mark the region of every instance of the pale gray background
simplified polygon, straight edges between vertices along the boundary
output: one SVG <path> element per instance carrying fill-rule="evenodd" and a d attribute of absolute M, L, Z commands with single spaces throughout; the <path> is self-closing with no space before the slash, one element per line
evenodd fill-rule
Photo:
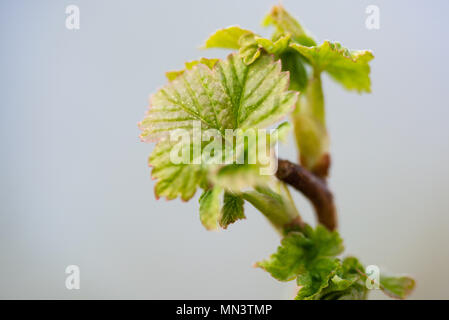
<path fill-rule="evenodd" d="M 260 21 L 275 1 L 123 1 L 2 1 L 0 5 L 0 97 L 1 107 L 0 214 L 0 298 L 291 298 L 294 289 L 292 284 L 278 283 L 262 271 L 251 267 L 254 262 L 266 257 L 277 248 L 279 238 L 265 220 L 250 205 L 246 206 L 247 220 L 233 225 L 225 232 L 205 232 L 198 219 L 198 194 L 189 202 L 155 200 L 146 162 L 153 146 L 139 142 L 137 124 L 146 109 L 148 95 L 165 82 L 164 71 L 183 67 L 182 62 L 203 56 L 224 57 L 225 51 L 200 52 L 197 48 L 216 28 L 237 24 L 267 35 L 271 32 L 260 27 Z M 447 100 L 449 1 L 292 1 L 283 2 L 319 40 L 337 40 L 351 48 L 371 48 L 376 57 L 372 64 L 373 95 L 361 95 L 346 92 L 326 77 L 325 86 L 333 159 L 331 185 L 335 191 L 340 215 L 340 229 L 349 253 L 359 255 L 365 264 L 376 264 L 398 272 L 408 272 L 416 277 L 418 285 L 413 298 L 449 298 L 448 268 L 449 264 L 449 199 L 447 189 L 449 181 L 449 107 Z M 81 269 L 81 291 L 65 290 L 65 266 L 76 263 Z M 69 4 L 79 5 L 81 13 L 81 30 L 72 32 L 65 28 L 65 7 Z M 365 7 L 374 3 L 381 8 L 381 29 L 373 32 L 365 28 Z M 309 205 L 295 193 L 306 219 L 313 220 Z M 292 160 L 296 156 L 291 143 L 280 152 Z"/>

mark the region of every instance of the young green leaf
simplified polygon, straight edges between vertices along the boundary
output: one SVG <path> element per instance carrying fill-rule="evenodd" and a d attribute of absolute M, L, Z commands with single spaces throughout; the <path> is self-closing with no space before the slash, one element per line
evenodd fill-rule
<path fill-rule="evenodd" d="M 342 241 L 337 232 L 331 232 L 321 226 L 314 229 L 306 225 L 301 232 L 291 232 L 283 239 L 277 252 L 268 259 L 256 265 L 266 270 L 275 278 L 281 281 L 286 281 L 296 279 L 299 289 L 296 299 L 302 300 L 337 299 L 365 299 L 367 292 L 365 281 L 364 268 L 356 258 L 350 257 L 346 258 L 342 261 L 336 258 L 343 250 Z"/>
<path fill-rule="evenodd" d="M 224 61 L 218 62 L 212 70 L 200 63 L 184 73 L 158 91 L 151 99 L 151 105 L 144 120 L 139 124 L 142 131 L 141 138 L 145 141 L 157 140 L 168 135 L 176 128 L 193 129 L 193 120 L 200 121 L 204 129 L 216 129 L 221 131 L 225 129 L 248 128 L 263 128 L 277 121 L 292 109 L 296 100 L 296 93 L 287 91 L 288 83 L 288 73 L 281 72 L 280 62 L 274 62 L 270 56 L 264 56 L 255 63 L 248 66 L 233 53 Z"/>
<path fill-rule="evenodd" d="M 233 194 L 229 192 L 225 192 L 223 200 L 223 206 L 221 210 L 221 215 L 219 223 L 222 228 L 226 229 L 228 225 L 233 223 L 240 219 L 245 219 L 243 204 L 244 203 L 243 199 L 241 195 Z"/>
<path fill-rule="evenodd" d="M 291 50 L 286 50 L 279 55 L 282 62 L 282 67 L 283 71 L 289 71 L 290 77 L 290 90 L 293 90 L 301 92 L 305 90 L 308 81 L 308 77 L 306 69 L 304 65 L 304 58 L 295 50 L 289 49 Z"/>
<path fill-rule="evenodd" d="M 276 39 L 283 35 L 291 35 L 293 40 L 298 43 L 302 45 L 308 46 L 312 46 L 316 45 L 315 40 L 309 35 L 307 33 L 297 20 L 290 15 L 281 5 L 273 7 L 263 20 L 263 25 L 268 26 L 272 25 L 276 28 L 276 32 L 274 38 Z"/>
<path fill-rule="evenodd" d="M 157 180 L 154 190 L 156 198 L 165 197 L 169 200 L 179 197 L 184 201 L 189 200 L 195 194 L 197 187 L 203 183 L 206 178 L 207 174 L 203 167 L 199 165 L 185 164 L 181 163 L 177 164 L 173 163 L 170 158 L 170 153 L 174 146 L 174 144 L 167 139 L 164 139 L 157 143 L 149 158 L 149 165 L 153 167 L 151 174 L 152 178 Z"/>
<path fill-rule="evenodd" d="M 355 300 L 365 299 L 367 294 L 368 290 L 364 282 L 365 279 L 359 270 L 363 270 L 363 267 L 356 258 L 349 257 L 342 260 L 331 258 L 325 258 L 316 260 L 307 266 L 305 270 L 297 276 L 297 281 L 298 285 L 302 286 L 298 292 L 296 299 L 301 300 Z"/>
<path fill-rule="evenodd" d="M 264 52 L 275 55 L 277 57 L 284 52 L 289 49 L 290 39 L 290 35 L 283 35 L 274 41 L 261 37 L 250 31 L 235 26 L 224 29 L 220 29 L 210 36 L 202 48 L 205 49 L 214 48 L 239 49 L 239 55 L 247 65 L 252 63 Z"/>
<path fill-rule="evenodd" d="M 205 49 L 213 48 L 236 49 L 240 48 L 239 40 L 241 36 L 252 32 L 248 30 L 243 29 L 238 26 L 233 26 L 218 30 L 208 38 L 202 48 Z"/>
<path fill-rule="evenodd" d="M 256 43 L 268 53 L 271 54 L 278 56 L 284 52 L 289 49 L 290 40 L 291 36 L 289 35 L 285 35 L 274 41 L 262 37 L 256 36 L 255 35 L 255 39 Z"/>
<path fill-rule="evenodd" d="M 363 264 L 361 264 L 357 258 L 350 256 L 343 258 L 342 267 L 342 276 L 345 277 L 349 277 L 352 275 L 362 275 L 365 268 L 364 268 Z"/>
<path fill-rule="evenodd" d="M 259 57 L 262 52 L 275 55 L 277 57 L 284 52 L 289 49 L 290 37 L 289 35 L 281 37 L 274 42 L 270 40 L 256 35 L 252 33 L 249 33 L 242 36 L 239 41 L 240 46 L 239 53 L 242 58 L 246 64 L 251 64 Z"/>
<path fill-rule="evenodd" d="M 244 35 L 239 39 L 239 54 L 242 59 L 243 59 L 244 63 L 248 65 L 252 63 L 260 56 L 261 52 L 261 50 L 258 44 L 255 39 L 255 35 L 252 33 L 248 33 Z"/>
<path fill-rule="evenodd" d="M 328 286 L 321 291 L 320 295 L 320 299 L 327 300 L 365 299 L 367 293 L 367 289 L 364 282 L 363 272 L 364 268 L 356 258 L 352 257 L 346 257 L 342 262 L 335 275 L 331 279 Z"/>
<path fill-rule="evenodd" d="M 342 253 L 344 249 L 343 241 L 337 231 L 329 231 L 325 226 L 319 225 L 314 229 L 308 225 L 304 227 L 303 233 L 306 237 L 312 241 L 313 247 L 309 249 L 311 256 L 318 257 L 333 257 L 338 255 Z"/>
<path fill-rule="evenodd" d="M 334 43 L 326 41 L 319 46 L 310 47 L 294 43 L 289 45 L 303 55 L 310 63 L 313 66 L 316 73 L 324 71 L 328 72 L 335 80 L 343 85 L 347 90 L 356 90 L 360 92 L 370 92 L 370 68 L 369 63 L 374 57 L 370 51 L 366 50 L 349 50 L 343 47 L 337 42 Z"/>
<path fill-rule="evenodd" d="M 415 280 L 407 276 L 400 276 L 398 277 L 381 274 L 380 281 L 380 285 L 383 292 L 387 295 L 394 298 L 401 299 L 405 299 L 413 290 L 415 286 Z"/>
<path fill-rule="evenodd" d="M 292 232 L 282 239 L 281 244 L 278 248 L 276 253 L 273 254 L 269 259 L 257 263 L 256 266 L 262 268 L 268 272 L 276 279 L 280 281 L 287 281 L 294 280 L 304 267 L 304 263 L 306 258 L 307 252 L 306 248 L 312 245 L 311 241 L 305 237 L 302 233 L 296 232 Z"/>
<path fill-rule="evenodd" d="M 276 253 L 272 255 L 269 259 L 256 264 L 270 273 L 275 278 L 281 281 L 287 281 L 292 280 L 299 275 L 307 270 L 312 270 L 317 262 L 323 258 L 332 258 L 341 253 L 344 249 L 341 238 L 336 231 L 331 232 L 323 226 L 319 225 L 314 229 L 306 225 L 303 232 L 292 232 L 283 239 Z"/>
<path fill-rule="evenodd" d="M 360 280 L 360 275 L 355 274 L 351 275 L 348 275 L 344 274 L 342 278 L 339 274 L 339 270 L 337 270 L 337 274 L 336 274 L 330 279 L 329 286 L 321 293 L 328 295 L 331 293 L 339 292 L 347 290 L 350 287 L 357 281 Z"/>
<path fill-rule="evenodd" d="M 199 199 L 200 207 L 199 211 L 200 213 L 200 218 L 201 222 L 206 229 L 211 230 L 218 228 L 217 222 L 220 216 L 220 196 L 222 189 L 218 187 L 214 187 L 214 188 L 204 191 Z"/>
<path fill-rule="evenodd" d="M 279 120 L 293 108 L 297 97 L 297 93 L 288 91 L 288 74 L 281 71 L 280 63 L 274 61 L 272 57 L 265 55 L 252 64 L 248 66 L 235 54 L 231 54 L 226 60 L 217 62 L 212 69 L 202 63 L 196 64 L 169 83 L 152 96 L 151 105 L 144 120 L 139 124 L 142 131 L 141 137 L 143 141 L 157 141 L 163 139 L 167 140 L 176 129 L 183 129 L 190 134 L 185 139 L 183 148 L 194 149 L 194 139 L 195 123 L 199 123 L 202 129 L 215 129 L 219 137 L 223 138 L 224 129 L 256 129 L 263 128 Z M 150 163 L 153 167 L 153 177 L 159 179 L 155 190 L 157 196 L 166 196 L 169 200 L 181 194 L 183 200 L 188 200 L 195 192 L 196 188 L 204 178 L 207 167 L 203 164 L 173 164 L 170 160 L 170 155 L 175 143 L 169 141 L 158 144 L 150 159 Z M 202 147 L 212 142 L 205 141 Z"/>
<path fill-rule="evenodd" d="M 343 290 L 334 290 L 330 289 L 331 285 L 327 288 L 322 291 L 320 296 L 320 300 L 365 300 L 367 297 L 368 291 L 365 285 L 359 282 L 355 282 Z M 335 275 L 333 279 L 336 277 Z"/>
<path fill-rule="evenodd" d="M 329 286 L 329 281 L 336 273 L 340 265 L 339 260 L 330 258 L 322 258 L 314 261 L 308 265 L 301 271 L 297 277 L 297 284 L 301 287 L 296 296 L 295 300 L 318 300 L 323 290 L 324 289 Z"/>
<path fill-rule="evenodd" d="M 200 60 L 196 60 L 188 62 L 185 63 L 185 69 L 181 70 L 173 71 L 166 72 L 166 76 L 169 81 L 175 80 L 176 78 L 185 72 L 185 70 L 189 70 L 193 68 L 196 65 L 201 63 L 207 66 L 211 69 L 212 69 L 219 60 L 220 59 L 215 59 L 201 58 Z"/>

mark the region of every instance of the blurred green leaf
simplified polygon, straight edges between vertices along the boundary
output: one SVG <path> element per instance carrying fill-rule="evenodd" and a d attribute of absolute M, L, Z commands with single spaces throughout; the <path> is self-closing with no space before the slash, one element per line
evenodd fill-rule
<path fill-rule="evenodd" d="M 240 219 L 245 219 L 244 210 L 243 206 L 244 202 L 242 196 L 237 194 L 233 194 L 229 192 L 224 192 L 223 206 L 221 210 L 221 217 L 219 223 L 222 228 L 227 229 L 228 225 L 233 223 Z"/>
<path fill-rule="evenodd" d="M 314 229 L 307 225 L 305 225 L 303 232 L 292 232 L 283 239 L 277 251 L 267 260 L 257 263 L 257 266 L 262 268 L 267 271 L 275 278 L 281 281 L 287 281 L 295 279 L 300 273 L 309 270 L 310 272 L 317 261 L 323 258 L 332 258 L 342 252 L 344 248 L 340 237 L 336 231 L 330 231 L 320 224 Z"/>
<path fill-rule="evenodd" d="M 275 40 L 283 35 L 291 35 L 292 39 L 296 42 L 302 45 L 308 46 L 312 46 L 317 45 L 315 41 L 304 29 L 295 18 L 294 18 L 284 9 L 282 5 L 278 5 L 273 7 L 263 20 L 263 26 L 273 26 L 277 29 L 274 38 Z"/>
<path fill-rule="evenodd" d="M 371 92 L 370 84 L 371 85 L 369 74 L 370 70 L 369 62 L 375 57 L 369 50 L 349 50 L 343 47 L 337 42 L 334 43 L 326 41 L 319 46 L 314 46 L 310 47 L 294 43 L 289 46 L 296 50 L 304 56 L 314 68 L 314 73 L 318 73 L 325 71 L 329 73 L 331 77 L 344 86 L 347 90 L 356 90 L 360 92 Z"/>
<path fill-rule="evenodd" d="M 239 40 L 241 36 L 252 32 L 248 30 L 243 29 L 238 26 L 233 26 L 218 30 L 210 36 L 206 41 L 202 48 L 205 49 L 213 48 L 236 49 L 240 48 Z"/>
<path fill-rule="evenodd" d="M 299 290 L 295 299 L 298 300 L 317 300 L 319 299 L 323 289 L 329 286 L 329 281 L 336 273 L 339 266 L 339 260 L 330 258 L 323 258 L 321 259 L 317 259 L 306 265 L 304 269 L 298 274 L 297 279 L 297 284 L 302 287 Z"/>
<path fill-rule="evenodd" d="M 286 50 L 280 54 L 279 58 L 281 59 L 282 63 L 282 71 L 289 71 L 290 75 L 290 84 L 289 88 L 296 91 L 303 92 L 307 86 L 308 78 L 307 72 L 304 63 L 304 59 L 297 51 L 289 49 L 291 50 Z"/>
<path fill-rule="evenodd" d="M 282 234 L 285 230 L 290 222 L 300 216 L 293 201 L 286 185 L 282 182 L 278 182 L 274 185 L 270 186 L 258 186 L 253 190 L 246 191 L 242 194 L 244 199 L 249 202 L 263 214 L 264 214 L 273 225 Z"/>
<path fill-rule="evenodd" d="M 415 280 L 410 277 L 406 276 L 391 276 L 385 275 L 381 273 L 380 279 L 380 283 L 382 291 L 389 296 L 394 298 L 401 299 L 405 299 L 413 290 L 415 286 Z"/>
<path fill-rule="evenodd" d="M 214 188 L 204 191 L 199 200 L 200 207 L 199 209 L 201 222 L 206 229 L 211 230 L 219 228 L 217 223 L 220 215 L 220 196 L 222 189 L 218 187 L 214 187 Z"/>

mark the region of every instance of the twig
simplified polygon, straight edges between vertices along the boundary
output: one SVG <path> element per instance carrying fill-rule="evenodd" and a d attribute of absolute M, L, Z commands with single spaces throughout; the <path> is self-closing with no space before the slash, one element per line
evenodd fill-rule
<path fill-rule="evenodd" d="M 333 199 L 333 195 L 326 185 L 325 181 L 303 167 L 287 160 L 279 159 L 278 162 L 278 169 L 276 174 L 277 178 L 290 185 L 305 195 L 311 202 L 314 207 L 319 222 L 325 226 L 330 230 L 335 230 L 337 226 L 337 221 L 336 210 Z"/>

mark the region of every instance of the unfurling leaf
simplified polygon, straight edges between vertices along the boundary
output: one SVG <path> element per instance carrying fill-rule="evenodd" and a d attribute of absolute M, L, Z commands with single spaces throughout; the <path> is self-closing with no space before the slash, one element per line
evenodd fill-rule
<path fill-rule="evenodd" d="M 316 45 L 315 40 L 309 35 L 307 33 L 297 20 L 290 15 L 281 5 L 277 5 L 279 6 L 274 6 L 264 19 L 263 24 L 264 26 L 268 26 L 272 25 L 276 28 L 276 32 L 273 38 L 277 39 L 283 35 L 291 35 L 294 41 L 302 45 L 308 46 L 312 46 Z"/>
<path fill-rule="evenodd" d="M 239 55 L 243 60 L 245 64 L 251 64 L 263 53 L 273 54 L 276 58 L 283 53 L 290 50 L 289 46 L 290 42 L 290 35 L 284 35 L 273 41 L 259 36 L 251 31 L 234 26 L 224 29 L 220 29 L 210 36 L 203 47 L 203 49 L 215 48 L 234 49 L 239 49 Z"/>
<path fill-rule="evenodd" d="M 315 72 L 319 73 L 325 71 L 329 73 L 331 77 L 344 86 L 347 90 L 356 90 L 360 92 L 370 92 L 370 68 L 369 63 L 374 57 L 370 50 L 350 50 L 343 47 L 338 42 L 334 43 L 326 41 L 319 46 L 314 46 L 310 47 L 294 43 L 289 45 L 304 56 L 314 68 Z"/>
<path fill-rule="evenodd" d="M 320 225 L 313 229 L 309 226 L 304 226 L 304 232 L 292 232 L 283 239 L 276 253 L 272 255 L 269 259 L 256 264 L 270 273 L 275 278 L 281 281 L 287 281 L 295 279 L 297 276 L 306 270 L 310 270 L 317 261 L 323 258 L 331 258 L 341 253 L 344 248 L 340 237 L 337 232 L 328 230 L 323 226 Z"/>
<path fill-rule="evenodd" d="M 355 257 L 347 257 L 343 261 L 333 258 L 326 258 L 315 261 L 315 263 L 309 265 L 307 269 L 297 277 L 297 284 L 301 286 L 296 297 L 297 300 L 358 300 L 365 299 L 368 291 L 365 285 L 363 275 L 359 273 L 363 268 Z"/>
<path fill-rule="evenodd" d="M 223 201 L 223 206 L 221 210 L 221 215 L 219 223 L 222 228 L 226 229 L 228 225 L 233 223 L 240 219 L 245 219 L 244 210 L 243 206 L 244 202 L 241 195 L 236 195 L 225 191 Z"/>
<path fill-rule="evenodd" d="M 363 273 L 364 268 L 356 258 L 352 257 L 346 257 L 340 264 L 335 275 L 331 278 L 327 287 L 322 290 L 319 296 L 319 299 L 326 300 L 356 300 L 365 299 L 367 293 L 367 289 L 364 282 L 365 280 Z"/>
<path fill-rule="evenodd" d="M 239 49 L 240 47 L 239 40 L 241 36 L 252 32 L 248 30 L 243 29 L 238 26 L 233 26 L 218 30 L 213 34 L 209 37 L 203 46 L 204 49 L 214 48 L 235 49 Z"/>
<path fill-rule="evenodd" d="M 256 41 L 255 40 L 255 35 L 252 33 L 248 33 L 246 34 L 241 36 L 239 40 L 239 45 L 240 47 L 239 52 L 239 56 L 243 59 L 244 63 L 248 65 L 252 63 L 260 56 L 261 52 L 260 48 Z"/>
<path fill-rule="evenodd" d="M 366 277 L 363 272 L 364 268 L 356 258 L 350 257 L 346 258 L 342 261 L 336 257 L 341 254 L 344 248 L 340 236 L 336 231 L 332 232 L 320 225 L 314 229 L 307 225 L 299 232 L 291 232 L 281 241 L 281 245 L 276 252 L 267 260 L 258 263 L 257 266 L 266 270 L 275 278 L 281 281 L 287 281 L 295 279 L 299 288 L 296 299 L 303 300 L 336 299 L 364 299 L 367 293 L 367 289 L 364 282 Z"/>
<path fill-rule="evenodd" d="M 274 42 L 270 40 L 256 35 L 252 33 L 247 33 L 240 38 L 239 43 L 240 45 L 239 54 L 243 59 L 246 64 L 251 64 L 264 52 L 275 55 L 277 57 L 289 49 L 290 37 L 289 35 L 280 38 Z"/>
<path fill-rule="evenodd" d="M 329 281 L 336 273 L 340 265 L 338 259 L 324 258 L 322 259 L 318 259 L 314 261 L 308 265 L 298 274 L 297 279 L 297 284 L 302 287 L 299 290 L 295 299 L 300 300 L 314 300 L 318 298 L 324 288 L 328 287 Z"/>

